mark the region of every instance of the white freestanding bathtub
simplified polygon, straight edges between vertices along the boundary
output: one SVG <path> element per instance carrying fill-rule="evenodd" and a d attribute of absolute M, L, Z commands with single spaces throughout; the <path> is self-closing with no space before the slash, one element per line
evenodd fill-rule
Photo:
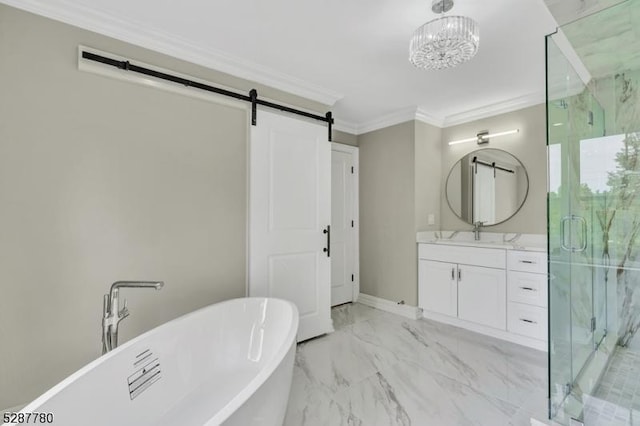
<path fill-rule="evenodd" d="M 282 425 L 291 385 L 299 313 L 293 304 L 284 300 L 267 298 L 242 298 L 215 304 L 183 316 L 158 327 L 126 343 L 79 370 L 24 408 L 21 412 L 53 413 L 55 426 L 100 426 L 129 425 L 133 426 L 192 425 Z"/>

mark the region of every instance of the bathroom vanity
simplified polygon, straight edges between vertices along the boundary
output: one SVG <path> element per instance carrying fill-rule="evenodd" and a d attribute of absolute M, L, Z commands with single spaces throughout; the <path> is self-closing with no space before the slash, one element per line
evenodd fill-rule
<path fill-rule="evenodd" d="M 443 322 L 541 350 L 547 350 L 547 265 L 545 236 L 483 233 L 481 241 L 475 241 L 471 232 L 443 232 L 418 232 L 418 261 L 419 305 L 425 318 Z"/>

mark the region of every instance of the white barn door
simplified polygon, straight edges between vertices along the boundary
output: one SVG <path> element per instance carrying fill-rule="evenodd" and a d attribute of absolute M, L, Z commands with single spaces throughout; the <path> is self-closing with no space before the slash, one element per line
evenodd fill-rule
<path fill-rule="evenodd" d="M 330 224 L 331 208 L 331 147 L 328 141 L 326 126 L 260 110 L 257 115 L 257 126 L 251 126 L 250 145 L 249 256 L 249 296 L 275 297 L 290 300 L 296 304 L 300 315 L 298 342 L 333 331 L 330 309 L 330 288 L 331 260 L 324 248 L 328 248 L 328 234 L 324 232 Z"/>

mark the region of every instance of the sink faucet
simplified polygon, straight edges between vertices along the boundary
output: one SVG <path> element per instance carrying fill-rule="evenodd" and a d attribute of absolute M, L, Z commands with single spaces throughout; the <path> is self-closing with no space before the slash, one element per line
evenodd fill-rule
<path fill-rule="evenodd" d="M 118 344 L 118 326 L 120 322 L 129 315 L 126 299 L 123 302 L 123 308 L 119 310 L 119 288 L 147 288 L 159 290 L 164 286 L 164 281 L 117 281 L 112 284 L 110 290 L 109 294 L 105 294 L 103 298 L 102 340 L 102 353 L 104 354 L 116 348 Z"/>
<path fill-rule="evenodd" d="M 480 235 L 481 227 L 482 227 L 484 223 L 480 221 L 478 221 L 473 224 L 474 226 L 473 230 L 474 234 L 474 239 L 477 241 L 481 240 L 480 239 Z"/>

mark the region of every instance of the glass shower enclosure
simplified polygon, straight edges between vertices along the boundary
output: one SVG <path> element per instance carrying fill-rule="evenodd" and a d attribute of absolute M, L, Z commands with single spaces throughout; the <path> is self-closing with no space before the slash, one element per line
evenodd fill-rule
<path fill-rule="evenodd" d="M 636 28 L 640 20 L 640 0 L 627 0 L 562 27 L 546 39 L 547 68 L 548 180 L 549 324 L 549 415 L 558 423 L 568 425 L 574 420 L 589 425 L 607 424 L 604 416 L 615 406 L 616 417 L 628 416 L 630 426 L 635 412 L 640 425 L 640 385 L 637 397 L 628 389 L 615 390 L 620 367 L 630 375 L 640 368 L 640 337 L 635 336 L 640 324 L 640 32 Z M 617 397 L 625 392 L 630 395 L 627 401 Z M 628 358 L 633 358 L 634 362 L 617 365 Z"/>

